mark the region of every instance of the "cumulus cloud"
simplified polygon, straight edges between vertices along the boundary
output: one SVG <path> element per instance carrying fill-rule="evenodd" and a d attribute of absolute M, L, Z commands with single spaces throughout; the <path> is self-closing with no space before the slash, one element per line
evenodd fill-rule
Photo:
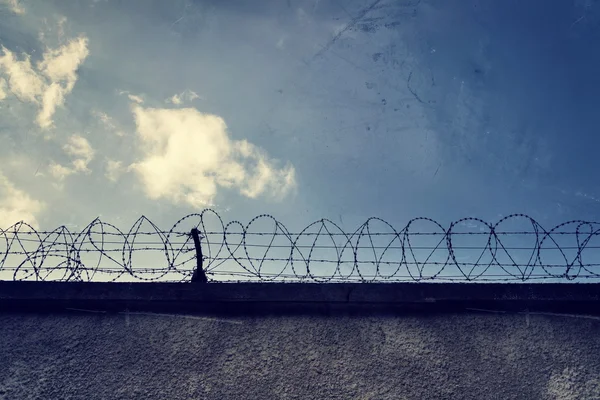
<path fill-rule="evenodd" d="M 30 55 L 24 55 L 23 60 L 19 61 L 12 52 L 3 47 L 1 47 L 2 53 L 0 57 L 0 66 L 2 70 L 6 75 L 8 82 L 10 92 L 16 96 L 19 100 L 27 102 L 38 103 L 38 98 L 43 94 L 45 86 L 43 79 L 33 68 L 30 59 Z"/>
<path fill-rule="evenodd" d="M 56 83 L 52 83 L 45 91 L 42 97 L 42 105 L 37 117 L 37 123 L 42 128 L 47 128 L 52 126 L 53 122 L 53 116 L 55 113 L 58 106 L 64 104 L 64 93 L 60 85 Z"/>
<path fill-rule="evenodd" d="M 204 114 L 192 108 L 170 109 L 144 108 L 134 104 L 133 109 L 140 146 L 144 158 L 128 167 L 136 173 L 142 183 L 148 197 L 152 199 L 165 199 L 177 204 L 185 204 L 199 208 L 212 204 L 219 187 L 233 189 L 250 198 L 266 195 L 280 200 L 296 187 L 294 167 L 290 165 L 278 166 L 279 162 L 270 159 L 263 150 L 245 140 L 237 141 L 229 138 L 226 125 L 223 119 L 215 115 Z"/>
<path fill-rule="evenodd" d="M 5 99 L 7 95 L 6 91 L 7 89 L 7 84 L 5 79 L 1 78 L 0 79 L 0 101 Z"/>
<path fill-rule="evenodd" d="M 88 165 L 90 161 L 94 158 L 95 152 L 94 150 L 86 139 L 78 135 L 74 135 L 69 138 L 67 145 L 66 143 L 63 148 L 66 153 L 74 158 L 73 165 L 76 171 L 83 172 L 89 172 Z"/>
<path fill-rule="evenodd" d="M 116 182 L 120 177 L 124 171 L 123 162 L 109 159 L 106 162 L 106 169 L 105 176 L 108 180 L 112 182 Z"/>
<path fill-rule="evenodd" d="M 72 91 L 77 79 L 77 71 L 89 54 L 87 38 L 82 37 L 71 40 L 57 49 L 49 49 L 44 53 L 43 58 L 34 69 L 31 63 L 30 56 L 25 53 L 20 61 L 15 54 L 4 47 L 1 48 L 0 59 L 0 72 L 4 73 L 7 78 L 9 91 L 21 101 L 36 104 L 39 110 L 36 120 L 41 129 L 45 129 L 53 126 L 53 117 L 58 107 L 63 106 L 66 96 Z"/>
<path fill-rule="evenodd" d="M 51 176 L 60 181 L 64 180 L 67 177 L 75 173 L 74 169 L 72 169 L 56 163 L 51 163 L 49 166 L 49 172 Z"/>
<path fill-rule="evenodd" d="M 119 95 L 127 95 L 128 99 L 133 102 L 140 104 L 142 104 L 144 103 L 144 99 L 140 96 L 138 95 L 132 94 L 128 91 L 121 91 L 120 90 Z"/>
<path fill-rule="evenodd" d="M 132 101 L 133 101 L 139 104 L 142 104 L 144 101 L 140 96 L 131 94 L 128 94 L 128 98 Z"/>
<path fill-rule="evenodd" d="M 189 90 L 186 90 L 181 93 L 177 94 L 176 94 L 166 100 L 167 103 L 171 103 L 175 105 L 180 105 L 185 103 L 186 102 L 191 102 L 196 99 L 199 99 L 200 97 L 198 94 L 193 91 Z"/>
<path fill-rule="evenodd" d="M 21 15 L 25 13 L 25 9 L 21 5 L 19 0 L 0 0 L 0 4 L 3 4 L 9 8 L 9 10 L 16 14 Z"/>
<path fill-rule="evenodd" d="M 114 133 L 118 136 L 124 136 L 124 135 L 123 131 L 119 130 L 113 119 L 107 114 L 103 112 L 97 110 L 93 110 L 95 111 L 92 111 L 92 115 L 96 117 L 106 129 Z"/>
<path fill-rule="evenodd" d="M 44 203 L 34 199 L 29 195 L 15 186 L 5 175 L 0 172 L 0 228 L 5 229 L 18 222 L 23 221 L 37 228 L 38 224 L 37 218 L 45 206 Z"/>
<path fill-rule="evenodd" d="M 88 45 L 88 39 L 84 37 L 80 37 L 70 41 L 66 44 L 57 49 L 50 49 L 45 52 L 43 56 L 43 60 L 38 63 L 38 69 L 52 82 L 60 82 L 65 84 L 66 90 L 71 91 L 77 79 L 77 72 L 82 62 L 86 59 L 89 54 Z"/>
<path fill-rule="evenodd" d="M 89 173 L 91 172 L 87 165 L 94 159 L 95 151 L 86 139 L 78 135 L 74 135 L 69 138 L 67 143 L 63 147 L 64 152 L 71 157 L 71 166 L 65 166 L 55 163 L 51 163 L 50 168 L 50 174 L 56 179 L 60 181 L 73 174 L 78 173 Z"/>

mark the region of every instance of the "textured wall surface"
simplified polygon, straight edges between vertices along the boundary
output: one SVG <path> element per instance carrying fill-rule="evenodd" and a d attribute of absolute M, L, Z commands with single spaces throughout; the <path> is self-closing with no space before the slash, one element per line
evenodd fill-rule
<path fill-rule="evenodd" d="M 73 311 L 64 313 L 0 313 L 0 399 L 359 399 L 600 399 L 600 318 L 564 314 L 471 312 L 389 316 L 277 316 L 227 317 L 141 313 L 98 313 Z"/>

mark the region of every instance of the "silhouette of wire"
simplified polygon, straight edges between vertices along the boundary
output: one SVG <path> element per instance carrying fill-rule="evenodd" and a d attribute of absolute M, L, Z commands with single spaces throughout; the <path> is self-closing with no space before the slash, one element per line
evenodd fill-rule
<path fill-rule="evenodd" d="M 39 231 L 22 221 L 0 232 L 0 280 L 74 281 L 189 281 L 196 266 L 196 254 L 202 254 L 202 266 L 210 281 L 287 281 L 320 282 L 427 281 L 568 281 L 600 278 L 600 223 L 575 220 L 565 222 L 547 230 L 531 217 L 523 214 L 512 214 L 492 224 L 477 218 L 464 218 L 453 222 L 446 228 L 430 218 L 414 218 L 398 230 L 381 218 L 370 218 L 353 232 L 346 232 L 329 219 L 318 220 L 297 232 L 291 232 L 272 215 L 259 215 L 245 225 L 238 221 L 225 223 L 215 211 L 207 209 L 201 213 L 188 215 L 180 219 L 168 230 L 162 230 L 146 217 L 139 218 L 127 232 L 97 218 L 80 231 L 71 231 L 63 225 L 51 231 Z M 190 232 L 194 227 L 200 231 L 202 252 L 197 253 Z"/>

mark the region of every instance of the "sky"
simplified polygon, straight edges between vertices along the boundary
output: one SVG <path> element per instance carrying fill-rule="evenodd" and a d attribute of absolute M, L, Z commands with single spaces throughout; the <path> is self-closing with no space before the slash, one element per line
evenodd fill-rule
<path fill-rule="evenodd" d="M 184 215 L 212 208 L 226 220 L 248 221 L 258 214 L 271 214 L 295 231 L 315 220 L 327 217 L 350 232 L 370 216 L 381 217 L 400 228 L 413 217 L 428 216 L 445 224 L 467 215 L 493 222 L 512 213 L 526 213 L 548 228 L 569 219 L 599 220 L 600 192 L 596 155 L 600 140 L 597 134 L 600 79 L 600 1 L 594 0 L 348 0 L 226 1 L 0 0 L 0 226 L 7 227 L 22 220 L 39 229 L 83 228 L 96 217 L 127 230 L 142 214 L 166 229 Z"/>

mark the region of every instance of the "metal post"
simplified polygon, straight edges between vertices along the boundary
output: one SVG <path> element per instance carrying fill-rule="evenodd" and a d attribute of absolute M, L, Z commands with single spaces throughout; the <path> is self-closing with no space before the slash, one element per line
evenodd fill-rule
<path fill-rule="evenodd" d="M 207 277 L 203 268 L 203 258 L 199 232 L 197 228 L 193 228 L 191 231 L 191 235 L 193 239 L 195 245 L 197 265 L 191 279 L 191 282 L 207 283 L 208 281 Z"/>

